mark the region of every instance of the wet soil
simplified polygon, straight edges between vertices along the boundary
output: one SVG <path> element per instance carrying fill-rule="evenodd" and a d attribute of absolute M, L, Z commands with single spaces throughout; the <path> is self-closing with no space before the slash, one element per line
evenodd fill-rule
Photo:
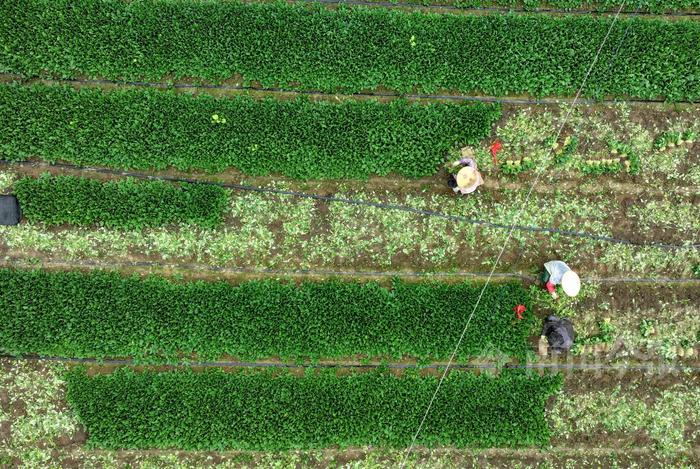
<path fill-rule="evenodd" d="M 464 460 L 465 465 L 471 466 L 478 463 L 488 463 L 502 468 L 517 462 L 537 463 L 548 460 L 556 467 L 567 462 L 584 460 L 597 463 L 592 467 L 606 467 L 622 460 L 631 462 L 646 461 L 643 467 L 655 467 L 662 462 L 653 451 L 648 437 L 641 432 L 610 432 L 595 432 L 588 434 L 576 433 L 573 438 L 565 441 L 558 441 L 555 434 L 552 443 L 552 447 L 544 451 L 535 448 L 525 449 L 458 450 L 450 448 L 437 448 L 429 451 L 433 457 L 442 455 Z M 620 387 L 627 394 L 651 403 L 665 390 L 680 385 L 692 387 L 699 385 L 700 373 L 669 376 L 659 376 L 638 372 L 628 372 L 623 376 L 613 373 L 576 372 L 565 376 L 564 392 L 573 394 L 611 390 Z M 261 453 L 232 451 L 214 452 L 201 451 L 197 452 L 164 450 L 116 451 L 89 450 L 84 447 L 87 435 L 82 428 L 73 434 L 59 436 L 52 458 L 63 467 L 80 467 L 83 462 L 78 452 L 89 455 L 111 455 L 123 465 L 135 464 L 139 459 L 150 456 L 178 455 L 182 460 L 199 467 L 234 458 L 253 463 Z M 361 448 L 343 448 L 314 452 L 323 455 L 317 467 L 327 467 L 331 463 L 349 462 L 363 457 L 369 450 Z M 111 372 L 113 367 L 90 366 L 89 373 Z M 45 369 L 44 365 L 35 362 L 27 365 L 39 370 Z M 11 366 L 11 362 L 0 359 L 0 364 L 5 368 Z M 416 448 L 417 454 L 429 455 L 423 448 Z M 7 398 L 1 401 L 3 410 L 7 410 Z M 695 457 L 691 452 L 684 457 Z M 626 448 L 618 454 L 617 448 Z"/>
<path fill-rule="evenodd" d="M 369 252 L 350 259 L 338 258 L 315 268 L 329 270 L 340 269 L 356 271 L 432 271 L 437 268 L 443 272 L 454 270 L 477 272 L 487 270 L 483 267 L 492 261 L 500 244 L 498 236 L 477 227 L 474 249 L 460 249 L 456 255 L 437 266 L 412 252 L 395 254 L 389 265 L 378 265 Z M 610 227 L 613 237 L 635 244 L 660 243 L 678 245 L 688 241 L 700 243 L 700 232 L 695 234 L 660 226 L 648 229 L 637 226 L 635 220 L 628 217 L 630 208 L 640 203 L 640 197 L 622 192 L 605 193 L 605 188 L 599 185 L 595 194 L 580 193 L 575 196 L 582 206 L 598 197 L 607 197 L 613 207 L 606 216 L 605 225 Z M 528 241 L 525 245 L 512 238 L 501 259 L 501 265 L 508 266 L 508 270 L 527 272 L 554 255 L 563 255 L 570 247 L 547 233 L 528 234 Z M 215 259 L 198 261 L 193 258 L 179 258 L 171 263 L 188 268 L 198 264 L 205 270 L 213 271 L 240 270 L 250 266 L 262 266 L 274 267 L 278 257 L 272 251 L 267 260 L 238 258 L 222 265 Z M 331 231 L 330 205 L 338 202 L 317 200 L 314 205 L 316 210 L 309 233 L 302 238 L 307 240 L 322 239 L 323 235 Z M 100 257 L 100 261 L 108 263 L 146 263 L 155 267 L 168 265 L 156 254 L 147 255 L 139 251 L 133 251 L 125 258 Z M 474 197 L 488 198 L 488 203 L 508 205 L 510 196 L 500 188 L 488 187 Z M 406 196 L 425 197 L 424 188 L 403 187 L 390 193 L 401 206 Z M 113 179 L 116 175 L 55 168 L 49 168 L 53 174 L 78 174 L 101 179 Z M 375 198 L 387 202 L 386 187 L 384 191 L 372 193 L 366 187 L 363 194 L 353 196 L 351 190 L 344 189 L 343 195 L 364 200 Z M 607 269 L 596 262 L 597 255 L 592 255 L 579 269 L 606 275 Z M 319 182 L 314 193 L 333 197 L 339 188 L 330 186 L 328 182 Z M 695 205 L 700 203 L 700 195 L 694 193 L 690 195 L 676 195 L 675 200 Z M 17 173 L 35 176 L 47 169 L 42 167 L 22 166 Z M 279 229 L 272 232 L 277 236 L 274 249 L 284 249 L 284 233 Z M 241 225 L 239 220 L 228 217 L 225 223 L 228 228 L 235 229 Z M 546 196 L 541 192 L 538 197 L 530 203 L 546 205 Z M 0 255 L 13 256 L 13 252 L 0 243 Z M 664 196 L 657 194 L 645 194 L 644 201 L 650 201 Z M 32 257 L 48 259 L 53 256 L 37 253 L 25 253 Z M 583 243 L 587 241 L 579 238 L 570 238 L 570 243 Z M 601 254 L 603 247 L 591 247 L 592 253 Z M 48 231 L 59 232 L 68 227 L 51 227 Z M 457 226 L 452 224 L 445 229 L 452 234 Z M 449 193 L 449 189 L 443 187 L 442 192 Z M 439 212 L 441 207 L 429 207 Z M 291 259 L 286 259 L 286 265 L 290 265 Z M 503 239 L 508 231 L 503 229 Z M 542 191 L 552 188 L 541 187 Z M 298 259 L 297 266 L 304 259 Z M 288 256 L 297 254 L 284 253 Z"/>
<path fill-rule="evenodd" d="M 546 2 L 536 2 L 536 6 L 532 6 L 533 2 L 527 2 L 519 1 L 508 4 L 504 2 L 484 1 L 477 7 L 460 6 L 464 3 L 457 0 L 434 0 L 423 2 L 416 0 L 364 0 L 359 3 L 370 5 L 374 4 L 378 6 L 411 8 L 428 10 L 439 9 L 463 11 L 468 13 L 488 11 L 532 14 L 543 13 L 550 15 L 557 13 L 564 14 L 613 15 L 618 13 L 619 7 L 613 8 L 591 2 L 582 2 L 581 6 L 570 8 L 563 8 L 554 1 Z M 680 8 L 661 11 L 650 12 L 645 8 L 637 8 L 633 3 L 623 4 L 620 14 L 623 18 L 628 15 L 641 16 L 657 16 L 665 18 L 672 16 L 686 16 L 693 17 L 698 14 L 697 10 Z M 340 0 L 337 3 L 344 3 Z"/>
<path fill-rule="evenodd" d="M 185 172 L 172 169 L 162 171 L 142 170 L 125 170 L 91 167 L 83 168 L 64 162 L 54 165 L 35 159 L 25 163 L 9 163 L 0 161 L 0 168 L 6 168 L 21 175 L 36 177 L 43 173 L 72 175 L 107 180 L 120 178 L 131 175 L 145 179 L 151 176 L 173 180 L 186 180 L 260 187 L 268 186 L 272 180 L 289 190 L 326 196 L 339 192 L 341 186 L 346 191 L 388 191 L 394 194 L 412 193 L 454 195 L 446 183 L 447 175 L 443 170 L 434 176 L 415 179 L 408 179 L 395 175 L 383 177 L 371 177 L 365 180 L 295 180 L 276 174 L 258 177 L 251 177 L 232 169 L 214 175 L 196 170 Z M 483 169 L 485 183 L 479 190 L 528 190 L 532 185 L 535 193 L 569 192 L 581 195 L 603 193 L 634 198 L 645 197 L 658 197 L 675 193 L 688 196 L 700 194 L 699 187 L 679 181 L 656 180 L 652 185 L 638 177 L 624 172 L 613 174 L 590 176 L 576 172 L 562 173 L 553 178 L 539 178 L 532 172 L 526 172 L 515 175 L 504 175 L 492 170 Z M 686 170 L 700 162 L 700 144 L 695 144 L 688 156 Z M 504 112 L 503 122 L 508 114 Z"/>

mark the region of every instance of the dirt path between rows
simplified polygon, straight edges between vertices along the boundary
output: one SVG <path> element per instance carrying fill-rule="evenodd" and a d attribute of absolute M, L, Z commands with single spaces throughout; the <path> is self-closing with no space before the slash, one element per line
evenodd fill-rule
<path fill-rule="evenodd" d="M 699 463 L 697 442 L 689 435 L 690 449 L 677 451 L 669 456 L 660 456 L 645 431 L 630 429 L 612 434 L 600 427 L 588 432 L 575 432 L 568 439 L 553 435 L 552 445 L 544 448 L 526 448 L 460 449 L 442 447 L 429 449 L 416 447 L 414 454 L 421 462 L 433 461 L 431 467 L 482 467 L 487 463 L 492 467 L 512 468 L 519 464 L 544 464 L 549 467 L 678 467 L 681 463 L 693 465 Z M 61 434 L 53 442 L 41 441 L 34 443 L 39 448 L 50 447 L 51 462 L 65 468 L 85 467 L 88 462 L 95 463 L 95 458 L 115 462 L 126 467 L 138 467 L 148 458 L 151 462 L 150 467 L 162 467 L 154 461 L 163 458 L 171 463 L 175 460 L 187 467 L 208 467 L 222 463 L 233 463 L 235 467 L 249 467 L 270 464 L 269 453 L 253 451 L 189 451 L 156 449 L 111 451 L 86 448 L 85 443 L 89 435 L 79 426 L 74 432 Z M 564 394 L 581 395 L 592 392 L 612 393 L 619 386 L 624 396 L 650 403 L 660 397 L 662 393 L 680 386 L 691 389 L 699 385 L 700 374 L 660 377 L 642 373 L 632 373 L 622 376 L 612 373 L 600 375 L 588 372 L 580 372 L 566 377 L 563 390 Z M 281 453 L 276 456 L 283 459 L 285 455 L 296 456 L 296 467 L 337 467 L 342 464 L 369 459 L 376 463 L 383 462 L 383 467 L 397 467 L 405 450 L 351 447 Z M 27 411 L 21 395 L 13 396 L 0 392 L 0 407 L 10 418 L 0 437 L 7 442 L 12 442 L 11 424 L 25 417 Z M 64 396 L 65 388 L 56 389 L 51 411 L 68 416 L 69 408 Z M 55 374 L 55 368 L 42 363 L 28 363 L 29 370 L 40 375 L 33 378 Z M 0 358 L 0 367 L 8 372 L 13 368 L 14 363 Z M 556 397 L 550 399 L 550 406 L 556 405 Z"/>
<path fill-rule="evenodd" d="M 399 176 L 373 177 L 366 180 L 308 180 L 302 181 L 291 179 L 278 175 L 251 177 L 232 169 L 215 175 L 195 171 L 185 172 L 172 169 L 163 171 L 143 170 L 122 170 L 99 167 L 84 167 L 60 162 L 53 164 L 36 159 L 31 161 L 12 163 L 0 160 L 0 168 L 20 174 L 34 177 L 45 173 L 92 177 L 103 180 L 109 180 L 130 175 L 135 176 L 196 181 L 264 187 L 273 182 L 277 185 L 293 191 L 306 191 L 321 195 L 335 194 L 341 187 L 345 190 L 374 191 L 385 190 L 397 195 L 419 193 L 439 194 L 452 196 L 454 192 L 446 185 L 447 175 L 441 173 L 435 176 L 418 179 L 407 179 Z M 668 194 L 673 193 L 693 198 L 700 195 L 700 186 L 664 183 L 649 185 L 630 175 L 610 176 L 585 176 L 577 173 L 573 173 L 553 181 L 541 180 L 532 188 L 535 193 L 569 192 L 584 195 L 607 193 L 619 196 L 662 198 Z M 506 190 L 518 191 L 530 188 L 535 181 L 535 176 L 528 174 L 522 174 L 517 177 L 486 177 L 481 190 L 497 191 Z"/>

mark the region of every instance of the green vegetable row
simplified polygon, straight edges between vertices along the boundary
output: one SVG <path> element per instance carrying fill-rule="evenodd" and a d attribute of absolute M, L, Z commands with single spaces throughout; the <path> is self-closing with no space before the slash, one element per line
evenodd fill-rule
<path fill-rule="evenodd" d="M 284 359 L 364 357 L 389 358 L 414 357 L 422 359 L 445 360 L 449 357 L 483 287 L 479 284 L 411 283 L 394 280 L 390 290 L 372 282 L 309 281 L 298 284 L 270 280 L 245 282 L 235 286 L 222 282 L 172 282 L 160 277 L 123 277 L 116 273 L 48 272 L 3 269 L 0 274 L 0 351 L 13 354 L 37 353 L 43 355 L 79 357 L 132 357 L 149 362 L 176 361 L 182 357 L 212 360 L 227 356 L 250 359 L 279 356 Z M 488 285 L 456 357 L 461 360 L 478 355 L 500 355 L 524 357 L 532 347 L 528 340 L 538 321 L 531 311 L 528 293 L 521 284 L 509 283 Z M 523 320 L 517 320 L 513 308 L 522 302 L 528 309 Z"/>
<path fill-rule="evenodd" d="M 340 377 L 330 370 L 295 376 L 289 373 L 208 371 L 199 374 L 189 371 L 136 373 L 125 367 L 112 374 L 88 376 L 83 368 L 69 371 L 67 400 L 88 432 L 90 445 L 110 449 L 135 448 L 170 448 L 201 450 L 273 450 L 357 446 L 408 447 L 437 385 L 437 377 L 408 373 L 400 377 L 383 372 L 357 373 Z M 548 444 L 550 433 L 544 413 L 547 399 L 561 386 L 561 375 L 527 375 L 521 372 L 504 370 L 497 376 L 452 371 L 447 375 L 415 444 L 425 446 L 448 445 L 458 447 L 520 447 Z"/>
<path fill-rule="evenodd" d="M 468 93 L 477 92 L 500 96 L 511 94 L 575 95 L 614 21 L 613 17 L 524 15 L 465 15 L 413 13 L 379 8 L 351 8 L 329 9 L 322 6 L 278 3 L 197 2 L 186 0 L 149 0 L 134 2 L 119 0 L 30 0 L 0 3 L 0 70 L 29 76 L 50 74 L 65 77 L 87 76 L 129 80 L 200 79 L 216 81 L 239 77 L 268 86 L 350 92 L 381 87 L 405 92 L 416 89 L 429 92 L 444 89 Z M 700 22 L 686 20 L 674 21 L 629 19 L 617 20 L 582 93 L 589 96 L 611 95 L 696 101 L 700 96 L 700 64 L 697 60 L 697 46 L 700 41 Z"/>
<path fill-rule="evenodd" d="M 20 203 L 24 217 L 33 222 L 41 222 L 51 225 L 71 224 L 76 225 L 88 225 L 97 224 L 109 227 L 127 229 L 158 226 L 176 223 L 192 223 L 207 227 L 214 227 L 221 224 L 228 204 L 228 192 L 220 187 L 210 185 L 185 183 L 177 185 L 159 181 L 138 182 L 132 179 L 103 182 L 98 180 L 69 176 L 53 176 L 46 174 L 36 178 L 25 177 L 14 183 L 14 192 Z"/>
<path fill-rule="evenodd" d="M 427 2 L 428 4 L 439 5 L 452 5 L 464 8 L 497 6 L 502 7 L 523 8 L 527 10 L 532 10 L 545 8 L 560 9 L 589 9 L 595 11 L 617 11 L 622 4 L 622 12 L 632 12 L 636 11 L 658 13 L 682 11 L 700 11 L 700 0 L 631 0 L 624 3 L 619 0 L 558 0 L 554 1 L 540 0 L 436 0 Z M 418 3 L 413 0 L 409 0 L 405 3 Z M 398 5 L 404 2 L 399 1 Z"/>
<path fill-rule="evenodd" d="M 410 104 L 404 101 L 393 101 L 385 105 L 374 101 L 314 102 L 303 98 L 295 101 L 257 100 L 249 97 L 215 98 L 207 95 L 193 96 L 153 90 L 137 90 L 104 92 L 98 89 L 76 90 L 68 87 L 24 86 L 0 86 L 0 154 L 7 159 L 23 159 L 37 157 L 51 161 L 62 160 L 85 165 L 101 165 L 119 168 L 202 170 L 216 173 L 231 167 L 250 175 L 282 174 L 297 178 L 358 178 L 395 173 L 410 177 L 428 176 L 437 172 L 449 149 L 478 142 L 489 135 L 493 124 L 501 116 L 498 106 L 478 104 Z"/>

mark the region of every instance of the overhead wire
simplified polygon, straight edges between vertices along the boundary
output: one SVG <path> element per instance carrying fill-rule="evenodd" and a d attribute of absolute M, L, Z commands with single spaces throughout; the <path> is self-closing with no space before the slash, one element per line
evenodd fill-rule
<path fill-rule="evenodd" d="M 642 244 L 602 235 L 597 235 L 571 230 L 562 230 L 529 226 L 500 224 L 411 207 L 360 200 L 277 189 L 181 178 L 148 175 L 144 173 L 109 171 L 133 177 L 215 185 L 231 189 L 270 193 L 364 206 L 405 211 L 493 228 L 509 230 L 507 238 L 486 280 L 485 288 L 492 278 L 506 246 L 514 231 L 526 231 L 584 238 L 611 243 L 674 249 L 684 248 L 699 249 L 700 244 L 677 245 L 655 242 Z M 450 368 L 467 369 L 499 369 L 503 368 L 526 369 L 552 369 L 556 370 L 573 369 L 614 370 L 662 370 L 673 371 L 700 370 L 697 366 L 619 364 L 621 365 L 563 363 L 555 364 L 453 364 L 453 359 L 474 315 L 473 310 L 451 357 L 446 365 L 431 364 L 425 365 L 399 364 L 311 364 L 303 365 L 268 362 L 240 362 L 236 361 L 210 362 L 188 362 L 186 366 L 217 367 L 327 368 L 371 368 L 410 369 L 445 369 L 432 399 L 402 463 L 404 467 L 447 372 Z M 0 357 L 15 360 L 59 361 L 69 363 L 86 363 L 136 365 L 137 361 L 126 359 L 97 359 L 0 355 Z M 520 104 L 546 104 L 555 102 L 550 100 L 484 97 L 470 97 L 443 95 L 416 95 L 405 95 L 413 99 L 431 99 L 510 102 Z M 376 3 L 353 0 L 322 0 L 323 3 L 352 4 L 366 5 Z M 174 84 L 174 88 L 220 88 L 224 85 L 196 85 Z M 624 5 L 624 1 L 592 65 L 592 69 Z M 585 85 L 585 80 L 573 101 L 556 101 L 571 103 L 571 109 L 578 102 L 578 98 Z M 371 93 L 363 96 L 395 97 L 399 95 L 387 93 Z M 292 93 L 316 95 L 327 94 L 315 91 L 292 91 Z M 139 82 L 128 82 L 134 86 L 158 86 L 158 84 Z M 613 63 L 629 30 L 629 24 L 613 58 Z M 106 82 L 96 80 L 71 80 L 71 82 L 91 83 Z M 529 198 L 541 172 L 538 172 L 535 181 L 528 192 L 525 201 Z M 291 91 L 279 89 L 267 89 L 262 91 L 288 93 Z M 109 172 L 104 169 L 86 168 L 98 172 Z M 228 88 L 255 90 L 251 87 L 232 87 Z M 643 281 L 655 279 L 626 279 L 636 281 Z M 482 299 L 479 295 L 474 311 Z M 63 167 L 80 168 L 79 166 L 63 165 Z M 519 219 L 522 208 L 514 219 Z M 655 103 L 660 101 L 633 101 Z M 594 103 L 601 102 L 596 100 L 585 100 Z M 503 274 L 523 277 L 518 274 Z M 680 279 L 665 279 L 672 282 Z M 383 6 L 386 2 L 375 2 Z"/>
<path fill-rule="evenodd" d="M 508 232 L 505 240 L 491 270 L 491 275 L 487 278 L 468 319 L 466 323 L 435 389 L 409 447 L 405 453 L 400 468 L 404 468 L 428 416 L 435 400 L 444 381 L 464 338 L 485 291 L 497 267 L 509 241 L 515 230 L 515 223 L 520 217 L 525 208 L 534 189 L 544 171 L 542 166 L 537 169 L 534 181 L 532 182 L 523 202 L 515 215 L 513 225 Z M 611 22 L 610 27 L 597 52 L 569 109 L 556 134 L 555 140 L 557 142 L 572 112 L 578 98 L 582 92 L 592 71 L 597 63 L 601 53 L 610 36 L 620 14 L 627 1 L 623 0 L 617 13 Z M 552 149 L 550 147 L 547 158 L 551 156 Z"/>

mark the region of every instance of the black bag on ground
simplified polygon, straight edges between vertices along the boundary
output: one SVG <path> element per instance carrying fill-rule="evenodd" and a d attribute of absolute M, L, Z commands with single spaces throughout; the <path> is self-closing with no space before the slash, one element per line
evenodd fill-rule
<path fill-rule="evenodd" d="M 11 195 L 0 195 L 0 225 L 16 225 L 20 223 L 21 215 L 20 207 L 16 197 Z"/>
<path fill-rule="evenodd" d="M 568 352 L 574 343 L 575 335 L 573 325 L 570 320 L 565 318 L 561 319 L 553 315 L 549 315 L 545 320 L 542 335 L 546 336 L 551 350 L 558 352 Z"/>

